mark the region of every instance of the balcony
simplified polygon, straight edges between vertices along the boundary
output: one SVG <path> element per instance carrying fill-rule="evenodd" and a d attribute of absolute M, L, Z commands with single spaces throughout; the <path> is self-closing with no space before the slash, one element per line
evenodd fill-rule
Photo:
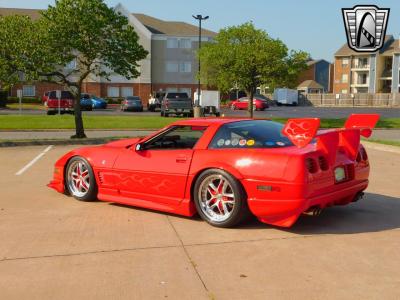
<path fill-rule="evenodd" d="M 368 71 L 370 69 L 370 65 L 367 63 L 354 63 L 352 66 L 352 70 L 361 70 Z"/>
<path fill-rule="evenodd" d="M 351 87 L 368 87 L 369 85 L 369 80 L 367 79 L 368 80 L 362 79 L 357 79 L 359 80 L 355 80 L 351 83 Z"/>
<path fill-rule="evenodd" d="M 392 69 L 387 68 L 386 70 L 385 68 L 381 75 L 380 79 L 386 80 L 387 79 L 392 79 Z"/>

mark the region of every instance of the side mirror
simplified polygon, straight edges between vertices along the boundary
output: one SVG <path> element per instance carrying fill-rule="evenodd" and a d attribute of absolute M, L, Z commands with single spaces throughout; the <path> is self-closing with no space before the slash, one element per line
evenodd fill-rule
<path fill-rule="evenodd" d="M 143 148 L 141 143 L 137 143 L 139 144 L 136 144 L 135 149 L 135 151 L 141 151 L 142 149 Z"/>

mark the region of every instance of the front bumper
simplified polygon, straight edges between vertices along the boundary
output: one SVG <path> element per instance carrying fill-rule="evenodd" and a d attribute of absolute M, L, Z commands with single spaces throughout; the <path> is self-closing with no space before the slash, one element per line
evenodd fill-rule
<path fill-rule="evenodd" d="M 260 197 L 248 199 L 248 204 L 251 211 L 260 221 L 265 223 L 283 227 L 289 227 L 293 225 L 301 214 L 312 207 L 324 208 L 335 205 L 344 205 L 353 201 L 359 193 L 365 190 L 368 185 L 368 180 L 364 180 L 357 183 L 350 183 L 345 186 L 339 186 L 337 190 L 324 193 L 321 193 L 310 198 L 280 199 L 267 198 L 267 194 L 262 200 Z"/>

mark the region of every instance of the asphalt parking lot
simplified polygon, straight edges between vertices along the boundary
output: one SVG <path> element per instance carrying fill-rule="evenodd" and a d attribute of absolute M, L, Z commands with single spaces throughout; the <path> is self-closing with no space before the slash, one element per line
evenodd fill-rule
<path fill-rule="evenodd" d="M 400 108 L 396 107 L 389 108 L 381 107 L 323 107 L 301 106 L 294 107 L 290 106 L 272 106 L 264 111 L 258 111 L 254 112 L 255 117 L 263 118 L 274 117 L 281 117 L 285 118 L 294 117 L 300 118 L 305 117 L 334 118 L 346 118 L 353 113 L 379 113 L 382 118 L 396 118 L 400 117 Z M 110 108 L 104 110 L 100 109 L 91 111 L 85 111 L 82 113 L 89 115 L 129 115 L 134 116 L 138 115 L 145 116 L 159 116 L 161 112 L 150 112 L 146 111 L 142 112 L 122 112 L 117 108 Z M 223 108 L 220 112 L 226 116 L 234 116 L 238 117 L 242 116 L 246 117 L 248 113 L 244 110 L 239 110 L 233 111 L 228 108 Z M 27 109 L 22 111 L 23 114 L 30 115 L 44 115 L 47 113 L 42 110 L 37 110 Z M 10 110 L 6 109 L 4 110 L 0 110 L 0 115 L 12 115 L 19 114 L 19 111 L 15 109 Z"/>
<path fill-rule="evenodd" d="M 103 202 L 85 203 L 57 193 L 46 186 L 52 175 L 54 161 L 74 146 L 0 148 L 0 294 L 2 299 L 238 299 L 400 299 L 400 190 L 398 186 L 400 163 L 400 153 L 368 149 L 372 167 L 371 182 L 364 200 L 348 206 L 326 209 L 320 217 L 303 216 L 291 229 L 275 228 L 253 220 L 235 229 L 220 229 L 209 226 L 198 218 L 193 219 Z M 46 149 L 48 150 L 41 158 L 27 168 L 27 164 Z"/>

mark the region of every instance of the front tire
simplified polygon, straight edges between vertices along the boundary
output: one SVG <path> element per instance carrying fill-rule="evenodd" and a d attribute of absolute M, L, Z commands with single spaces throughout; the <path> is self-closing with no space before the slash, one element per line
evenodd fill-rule
<path fill-rule="evenodd" d="M 69 194 L 79 201 L 95 201 L 97 194 L 97 186 L 93 170 L 88 161 L 82 157 L 76 156 L 71 159 L 68 164 L 66 169 L 65 176 L 65 185 Z"/>
<path fill-rule="evenodd" d="M 198 212 L 201 218 L 211 225 L 225 228 L 234 226 L 245 220 L 250 214 L 247 204 L 247 197 L 245 192 L 238 180 L 228 173 L 222 170 L 216 169 L 210 169 L 202 173 L 197 180 L 194 187 L 194 201 Z"/>

